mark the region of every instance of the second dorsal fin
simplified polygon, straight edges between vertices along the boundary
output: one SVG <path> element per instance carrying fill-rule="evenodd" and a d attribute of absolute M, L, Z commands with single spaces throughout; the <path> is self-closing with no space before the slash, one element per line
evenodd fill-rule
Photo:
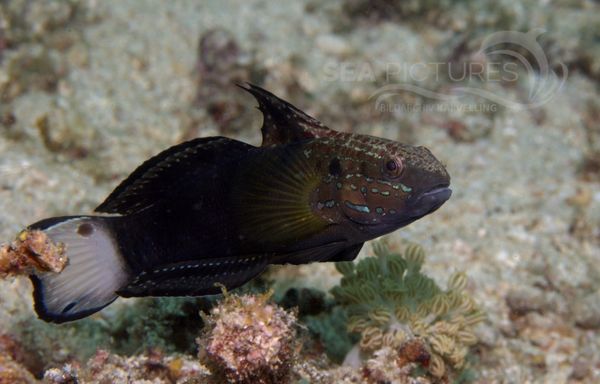
<path fill-rule="evenodd" d="M 247 87 L 238 84 L 239 87 L 245 90 L 254 96 L 259 104 L 258 108 L 263 114 L 264 121 L 261 129 L 262 133 L 262 147 L 277 144 L 285 144 L 309 138 L 314 138 L 328 136 L 335 132 L 324 125 L 319 121 L 303 112 L 294 106 L 262 88 L 247 82 Z"/>
<path fill-rule="evenodd" d="M 95 209 L 96 212 L 127 214 L 138 212 L 167 198 L 173 198 L 178 192 L 185 180 L 196 179 L 212 165 L 235 159 L 245 154 L 254 147 L 239 141 L 222 137 L 209 137 L 207 138 L 199 138 L 173 146 L 144 162 L 111 193 L 106 200 Z"/>

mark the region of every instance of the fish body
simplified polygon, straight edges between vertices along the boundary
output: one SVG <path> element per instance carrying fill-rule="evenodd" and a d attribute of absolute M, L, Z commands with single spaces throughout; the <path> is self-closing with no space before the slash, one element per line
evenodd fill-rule
<path fill-rule="evenodd" d="M 441 163 L 425 147 L 416 147 L 376 137 L 334 131 L 291 105 L 259 87 L 249 85 L 246 90 L 255 96 L 263 113 L 263 146 L 257 147 L 225 137 L 198 138 L 172 147 L 145 162 L 120 184 L 96 210 L 99 215 L 50 218 L 32 224 L 29 228 L 43 230 L 53 241 L 65 244 L 69 264 L 61 274 L 41 273 L 32 276 L 36 312 L 45 321 L 62 322 L 82 318 L 103 308 L 118 297 L 147 296 L 200 295 L 219 293 L 219 284 L 231 288 L 239 286 L 261 273 L 270 264 L 301 264 L 315 262 L 353 260 L 364 242 L 402 227 L 438 209 L 450 196 L 450 177 Z"/>

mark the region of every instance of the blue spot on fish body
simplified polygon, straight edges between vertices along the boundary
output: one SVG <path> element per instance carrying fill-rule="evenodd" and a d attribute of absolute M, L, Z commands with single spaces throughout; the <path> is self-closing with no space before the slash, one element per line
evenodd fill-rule
<path fill-rule="evenodd" d="M 355 204 L 347 200 L 344 202 L 347 207 L 354 210 L 358 212 L 365 213 L 370 213 L 370 210 L 368 206 L 364 205 Z"/>

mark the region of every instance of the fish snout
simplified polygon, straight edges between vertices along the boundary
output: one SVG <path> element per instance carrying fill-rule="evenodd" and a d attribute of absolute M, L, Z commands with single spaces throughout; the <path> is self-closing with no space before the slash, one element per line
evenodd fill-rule
<path fill-rule="evenodd" d="M 405 212 L 408 216 L 414 219 L 417 219 L 435 211 L 443 205 L 452 195 L 452 190 L 446 185 L 439 186 L 422 193 L 413 196 L 407 200 Z"/>

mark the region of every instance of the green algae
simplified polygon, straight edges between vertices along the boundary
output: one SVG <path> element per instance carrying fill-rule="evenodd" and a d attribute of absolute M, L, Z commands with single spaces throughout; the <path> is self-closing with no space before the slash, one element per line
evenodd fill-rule
<path fill-rule="evenodd" d="M 47 367 L 66 362 L 73 358 L 83 362 L 96 353 L 97 349 L 107 349 L 117 354 L 130 355 L 153 349 L 158 349 L 167 353 L 193 353 L 195 349 L 194 340 L 203 325 L 198 312 L 204 303 L 201 298 L 185 298 L 169 297 L 167 298 L 150 298 L 138 299 L 131 305 L 121 306 L 109 315 L 97 316 L 59 325 L 47 323 L 38 319 L 28 318 L 14 324 L 11 333 L 15 334 L 26 349 L 41 366 L 36 368 L 40 373 Z"/>
<path fill-rule="evenodd" d="M 348 318 L 343 308 L 339 306 L 335 306 L 329 312 L 325 312 L 318 315 L 308 316 L 300 321 L 305 323 L 311 334 L 318 338 L 321 342 L 325 352 L 332 361 L 339 364 L 343 362 L 345 357 L 351 349 L 359 340 L 359 335 L 349 333 L 346 326 Z"/>

